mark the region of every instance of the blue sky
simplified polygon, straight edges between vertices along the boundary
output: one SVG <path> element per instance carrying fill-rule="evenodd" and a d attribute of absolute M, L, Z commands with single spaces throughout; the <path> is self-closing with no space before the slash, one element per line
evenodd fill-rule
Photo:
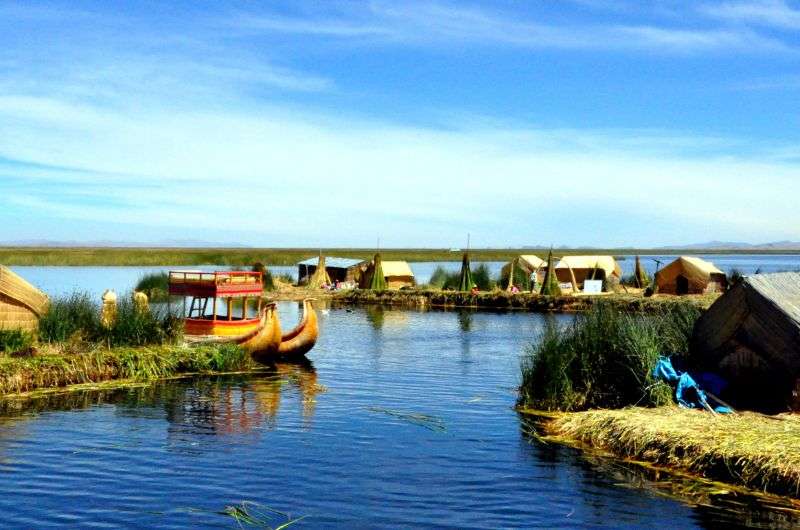
<path fill-rule="evenodd" d="M 188 2 L 0 2 L 0 241 L 39 240 L 150 242 L 189 239 L 267 246 L 373 246 L 378 236 L 384 246 L 462 246 L 468 231 L 475 246 L 556 245 L 665 245 L 715 240 L 759 242 L 800 238 L 800 2 L 764 0 L 634 2 L 602 0 L 459 2 L 334 1 L 224 2 L 195 0 Z"/>

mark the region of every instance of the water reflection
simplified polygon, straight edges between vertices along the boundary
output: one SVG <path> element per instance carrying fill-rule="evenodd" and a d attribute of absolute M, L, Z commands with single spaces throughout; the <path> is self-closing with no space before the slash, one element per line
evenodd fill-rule
<path fill-rule="evenodd" d="M 311 362 L 307 361 L 299 363 L 276 363 L 257 376 L 246 379 L 235 385 L 223 378 L 202 379 L 193 381 L 191 386 L 180 387 L 180 392 L 170 394 L 165 400 L 166 417 L 170 424 L 168 432 L 180 439 L 186 434 L 193 436 L 200 434 L 218 435 L 247 434 L 276 428 L 283 395 L 290 394 L 299 396 L 300 412 L 305 427 L 309 426 L 314 414 L 317 394 L 324 389 L 317 381 L 317 373 Z"/>

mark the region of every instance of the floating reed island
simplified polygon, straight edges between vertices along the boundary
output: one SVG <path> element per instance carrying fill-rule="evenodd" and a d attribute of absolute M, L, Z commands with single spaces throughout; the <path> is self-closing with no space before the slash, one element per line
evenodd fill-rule
<path fill-rule="evenodd" d="M 743 344 L 736 343 L 725 363 L 714 365 L 734 372 L 692 372 L 707 390 L 703 391 L 685 371 L 676 382 L 662 376 L 665 358 L 686 369 L 708 366 L 708 353 L 698 346 L 698 338 L 707 334 L 709 314 L 719 319 L 734 298 L 757 292 L 748 314 L 757 320 L 767 313 L 774 329 L 780 321 L 784 335 L 767 334 L 771 337 L 797 337 L 796 303 L 800 298 L 799 290 L 784 289 L 777 293 L 774 285 L 800 285 L 800 273 L 789 279 L 785 274 L 746 277 L 705 312 L 686 302 L 664 307 L 649 313 L 627 313 L 607 301 L 595 305 L 566 326 L 548 325 L 522 356 L 518 410 L 524 418 L 533 418 L 542 440 L 597 450 L 628 460 L 686 472 L 708 479 L 800 499 L 800 416 L 790 412 L 797 409 L 791 392 L 778 383 L 772 387 L 749 385 L 751 392 L 759 392 L 758 400 L 747 394 L 742 366 L 735 366 L 736 359 L 758 360 L 761 366 L 750 378 L 760 383 L 767 366 L 788 375 L 798 349 L 787 349 L 782 357 L 770 357 L 771 350 L 758 347 L 757 336 L 750 333 L 746 353 Z M 719 393 L 728 401 L 745 404 L 768 403 L 771 414 L 779 402 L 785 412 L 775 415 L 762 414 L 757 407 L 751 411 L 733 411 L 728 407 L 711 408 L 709 401 L 728 405 L 714 393 L 726 391 L 719 375 L 728 376 L 732 373 L 738 376 L 732 394 Z M 700 410 L 676 405 L 676 399 L 684 405 L 697 406 Z M 766 300 L 780 300 L 782 304 L 767 304 Z M 726 318 L 730 326 L 741 322 Z M 796 333 L 788 333 L 791 321 Z M 780 360 L 789 363 L 781 369 Z"/>

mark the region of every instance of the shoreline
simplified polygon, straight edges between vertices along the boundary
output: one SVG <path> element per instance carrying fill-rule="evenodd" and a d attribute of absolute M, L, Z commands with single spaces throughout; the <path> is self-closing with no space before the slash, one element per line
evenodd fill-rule
<path fill-rule="evenodd" d="M 300 287 L 266 293 L 264 298 L 269 301 L 298 301 L 310 297 L 335 305 L 350 306 L 365 306 L 376 305 L 388 307 L 422 309 L 431 308 L 444 309 L 455 308 L 501 310 L 513 310 L 540 313 L 572 313 L 586 311 L 598 302 L 610 303 L 627 312 L 643 312 L 656 311 L 666 306 L 682 303 L 691 303 L 703 310 L 707 309 L 719 294 L 678 296 L 664 295 L 657 295 L 648 298 L 640 294 L 569 295 L 553 297 L 529 293 L 519 293 L 513 294 L 502 291 L 481 292 L 477 294 L 463 292 L 432 290 L 416 290 L 384 291 L 356 290 L 336 292 L 320 291 L 309 291 Z"/>
<path fill-rule="evenodd" d="M 645 465 L 671 473 L 687 474 L 700 480 L 722 483 L 754 493 L 774 495 L 790 501 L 796 508 L 800 508 L 800 419 L 791 415 L 771 416 L 747 412 L 731 415 L 711 415 L 705 412 L 667 406 L 655 408 L 632 407 L 615 410 L 592 410 L 580 412 L 550 412 L 519 408 L 517 412 L 537 425 L 542 432 L 533 436 L 546 443 L 555 443 L 587 451 L 598 451 L 626 462 Z"/>

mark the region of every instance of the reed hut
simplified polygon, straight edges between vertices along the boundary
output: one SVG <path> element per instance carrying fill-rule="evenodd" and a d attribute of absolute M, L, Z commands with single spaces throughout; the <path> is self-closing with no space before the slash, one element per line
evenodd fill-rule
<path fill-rule="evenodd" d="M 335 257 L 324 257 L 324 266 L 328 276 L 331 281 L 349 282 L 358 282 L 365 262 L 363 260 Z M 298 284 L 306 284 L 315 273 L 319 265 L 320 257 L 318 256 L 297 263 L 298 269 Z"/>
<path fill-rule="evenodd" d="M 622 275 L 621 268 L 613 256 L 603 255 L 596 256 L 564 256 L 555 267 L 556 276 L 560 283 L 569 283 L 581 290 L 586 279 L 603 280 L 620 279 Z"/>
<path fill-rule="evenodd" d="M 34 333 L 38 327 L 38 321 L 47 309 L 49 302 L 46 295 L 21 277 L 4 266 L 0 265 L 0 330 L 21 330 Z"/>
<path fill-rule="evenodd" d="M 541 289 L 540 294 L 548 296 L 561 296 L 562 294 L 558 280 L 555 273 L 557 269 L 553 266 L 554 260 L 551 249 L 548 255 L 546 265 L 546 270 Z"/>
<path fill-rule="evenodd" d="M 382 261 L 380 254 L 376 254 L 375 258 L 368 266 L 362 276 L 359 287 L 376 290 L 391 289 L 395 290 L 416 285 L 414 274 L 406 261 Z M 381 271 L 376 276 L 376 270 Z M 383 279 L 382 283 L 379 278 Z"/>
<path fill-rule="evenodd" d="M 727 287 L 727 279 L 725 274 L 711 263 L 696 257 L 681 256 L 658 272 L 655 276 L 655 283 L 658 293 L 679 295 L 692 294 L 699 294 L 724 291 Z"/>
<path fill-rule="evenodd" d="M 387 284 L 387 289 L 400 289 L 404 287 L 413 287 L 416 283 L 414 275 L 409 265 L 406 261 L 385 261 L 382 263 L 384 276 Z"/>
<path fill-rule="evenodd" d="M 501 271 L 501 277 L 505 278 L 509 277 L 513 267 L 516 263 L 516 267 L 512 270 L 521 270 L 525 272 L 529 278 L 535 272 L 537 273 L 540 283 L 543 279 L 545 270 L 547 265 L 546 261 L 535 255 L 519 255 L 504 265 Z M 515 278 L 515 282 L 519 280 L 519 278 Z"/>
<path fill-rule="evenodd" d="M 462 259 L 462 265 L 460 274 L 459 285 L 459 291 L 466 292 L 471 291 L 475 284 L 472 278 L 469 257 L 468 252 L 464 252 Z"/>
<path fill-rule="evenodd" d="M 325 256 L 321 255 L 318 258 L 318 265 L 312 275 L 307 279 L 306 286 L 310 289 L 319 289 L 332 283 L 331 279 L 328 274 L 326 264 L 326 260 Z"/>
<path fill-rule="evenodd" d="M 769 412 L 791 409 L 799 410 L 798 393 L 800 389 L 800 272 L 750 275 L 733 286 L 702 315 L 695 325 L 690 348 L 692 361 L 699 370 L 716 373 L 729 383 L 723 397 L 736 406 Z"/>

